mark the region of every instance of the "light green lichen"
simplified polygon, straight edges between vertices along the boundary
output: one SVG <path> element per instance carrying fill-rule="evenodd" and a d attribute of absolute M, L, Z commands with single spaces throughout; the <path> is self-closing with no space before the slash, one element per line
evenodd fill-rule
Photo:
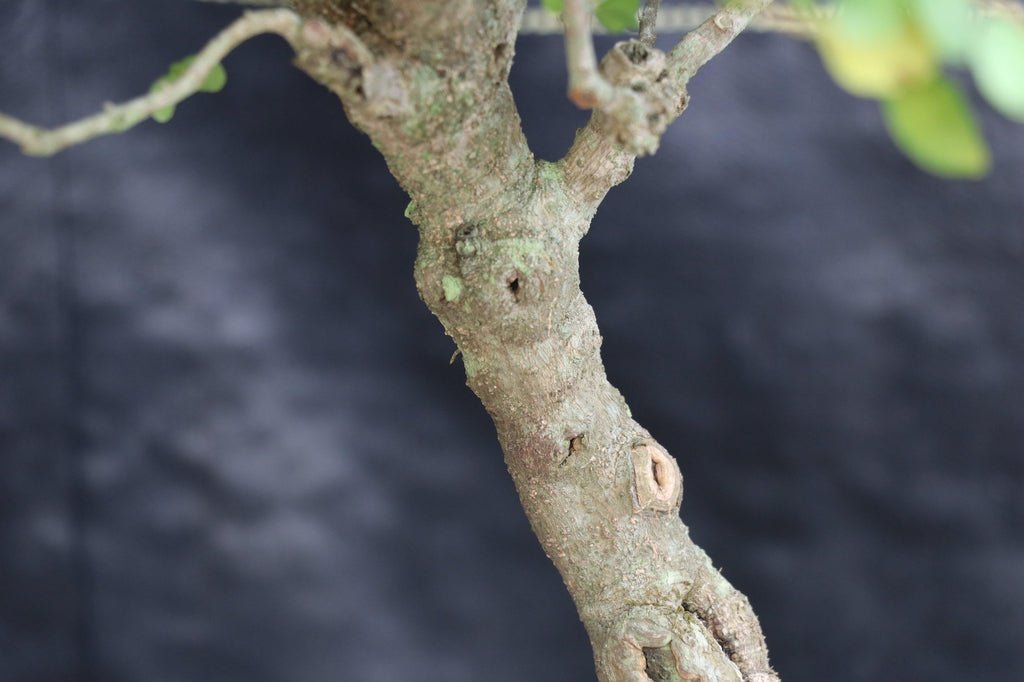
<path fill-rule="evenodd" d="M 464 353 L 462 355 L 463 364 L 467 378 L 467 379 L 471 379 L 475 376 L 479 369 L 478 363 L 469 356 Z"/>
<path fill-rule="evenodd" d="M 442 286 L 445 300 L 449 302 L 456 302 L 461 296 L 463 287 L 462 280 L 456 276 L 446 275 L 442 279 Z"/>
<path fill-rule="evenodd" d="M 538 163 L 538 176 L 544 183 L 563 182 L 563 172 L 559 165 L 546 161 L 542 161 Z"/>
<path fill-rule="evenodd" d="M 545 249 L 543 242 L 535 239 L 523 238 L 514 238 L 509 241 L 508 246 L 510 253 L 510 257 L 514 266 L 525 274 L 529 274 L 532 268 L 529 263 L 529 259 L 542 253 Z"/>
<path fill-rule="evenodd" d="M 411 220 L 411 216 L 416 207 L 416 201 L 410 201 L 406 208 L 404 212 L 404 217 Z"/>

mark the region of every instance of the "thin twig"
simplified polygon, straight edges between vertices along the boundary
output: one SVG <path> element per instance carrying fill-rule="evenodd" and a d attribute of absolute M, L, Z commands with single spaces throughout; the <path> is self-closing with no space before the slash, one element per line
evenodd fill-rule
<path fill-rule="evenodd" d="M 661 3 L 657 17 L 656 30 L 660 35 L 685 33 L 697 27 L 719 8 L 710 3 L 686 4 L 673 4 Z M 771 7 L 751 21 L 748 30 L 788 34 L 805 35 L 812 31 L 814 27 L 802 10 L 784 4 Z M 554 35 L 563 33 L 564 25 L 560 16 L 542 8 L 527 8 L 523 15 L 519 34 L 524 35 Z M 599 23 L 592 26 L 592 33 L 596 35 L 611 33 Z M 831 11 L 828 5 L 821 5 L 815 12 L 825 14 Z M 1007 2 L 1014 5 L 1013 0 L 988 0 L 992 2 Z"/>
<path fill-rule="evenodd" d="M 570 99 L 582 108 L 596 108 L 612 96 L 612 88 L 602 77 L 598 71 L 591 31 L 592 12 L 589 0 L 565 0 L 563 14 L 566 54 L 569 77 L 569 87 L 568 91 Z"/>
<path fill-rule="evenodd" d="M 20 145 L 24 153 L 37 156 L 50 156 L 62 150 L 101 136 L 122 132 L 146 120 L 159 110 L 179 103 L 200 90 L 206 77 L 231 51 L 244 42 L 260 34 L 271 33 L 281 35 L 295 47 L 315 47 L 342 42 L 351 49 L 361 63 L 368 63 L 373 59 L 363 45 L 343 27 L 326 27 L 318 22 L 307 22 L 287 9 L 247 12 L 205 45 L 182 75 L 158 90 L 120 104 L 106 104 L 103 111 L 54 129 L 44 129 L 0 113 L 0 137 Z"/>
<path fill-rule="evenodd" d="M 795 37 L 812 38 L 821 20 L 829 18 L 834 12 L 834 7 L 827 3 L 815 7 L 809 15 L 808 10 L 785 4 L 773 5 L 751 20 L 746 30 L 773 33 L 779 33 Z M 710 3 L 695 4 L 663 4 L 659 10 L 656 28 L 659 34 L 679 34 L 695 29 L 718 9 Z M 523 16 L 520 34 L 529 35 L 554 35 L 563 33 L 563 25 L 558 16 L 542 8 L 528 8 Z M 974 0 L 974 17 L 1000 17 L 1024 22 L 1024 4 L 1019 0 Z M 592 28 L 595 35 L 609 32 L 604 27 L 597 25 Z"/>
<path fill-rule="evenodd" d="M 639 38 L 642 43 L 649 47 L 653 47 L 656 39 L 658 14 L 662 0 L 646 0 L 640 17 L 639 30 Z"/>
<path fill-rule="evenodd" d="M 772 0 L 737 0 L 724 6 L 701 25 L 684 36 L 668 55 L 670 76 L 680 82 L 685 83 L 704 65 L 729 45 L 736 36 L 746 28 L 750 21 L 770 4 Z"/>

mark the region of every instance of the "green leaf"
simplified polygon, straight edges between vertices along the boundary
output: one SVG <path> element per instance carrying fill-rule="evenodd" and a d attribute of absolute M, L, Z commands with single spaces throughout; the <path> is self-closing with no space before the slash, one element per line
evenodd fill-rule
<path fill-rule="evenodd" d="M 165 123 L 171 120 L 175 112 L 175 106 L 172 105 L 158 110 L 151 117 L 159 123 Z M 170 81 L 167 75 L 154 82 L 150 88 L 150 93 L 156 92 L 162 89 L 168 85 Z"/>
<path fill-rule="evenodd" d="M 898 31 L 885 33 L 885 39 L 866 41 L 849 38 L 841 25 L 830 22 L 822 27 L 817 39 L 817 44 L 826 68 L 837 83 L 849 92 L 862 97 L 883 98 L 892 97 L 905 90 L 931 80 L 937 69 L 936 56 L 932 46 L 922 31 L 911 23 L 903 22 Z"/>
<path fill-rule="evenodd" d="M 913 161 L 924 170 L 942 177 L 976 179 L 988 173 L 991 163 L 989 150 L 969 108 L 966 98 L 952 82 L 940 76 L 925 84 L 908 90 L 882 104 L 882 108 L 887 126 L 897 146 Z"/>
<path fill-rule="evenodd" d="M 215 93 L 221 91 L 226 84 L 227 78 L 226 72 L 221 64 L 217 64 L 206 76 L 199 89 L 203 92 Z M 177 80 L 183 76 L 186 71 L 190 68 L 195 59 L 195 56 L 189 56 L 172 64 L 168 72 L 163 78 L 167 82 L 172 82 Z"/>
<path fill-rule="evenodd" d="M 595 14 L 599 22 L 612 32 L 623 32 L 629 30 L 637 30 L 638 23 L 639 0 L 605 0 L 596 7 Z"/>
<path fill-rule="evenodd" d="M 559 14 L 563 13 L 564 7 L 564 0 L 542 0 L 542 4 L 544 8 L 554 13 Z"/>
<path fill-rule="evenodd" d="M 206 76 L 200 88 L 201 91 L 211 93 L 220 92 L 225 87 L 227 80 L 227 76 L 226 71 L 222 65 L 218 63 Z"/>
<path fill-rule="evenodd" d="M 159 123 L 166 123 L 171 120 L 175 112 L 175 106 L 173 105 L 158 110 L 153 114 L 152 118 Z"/>
<path fill-rule="evenodd" d="M 975 25 L 971 18 L 971 0 L 913 0 L 911 8 L 918 23 L 931 41 L 946 59 L 958 61 L 965 56 L 975 37 Z"/>
<path fill-rule="evenodd" d="M 971 66 L 978 88 L 993 107 L 1009 118 L 1024 123 L 1024 27 L 1008 21 L 992 21 L 986 28 L 972 51 Z"/>

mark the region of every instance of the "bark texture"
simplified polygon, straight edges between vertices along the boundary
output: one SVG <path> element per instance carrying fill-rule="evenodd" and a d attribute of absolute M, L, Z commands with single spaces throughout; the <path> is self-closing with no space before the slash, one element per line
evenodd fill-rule
<path fill-rule="evenodd" d="M 525 3 L 520 0 L 378 0 L 374 2 L 296 0 L 294 7 L 305 16 L 343 23 L 362 39 L 371 57 L 342 48 L 300 50 L 298 65 L 338 94 L 350 119 L 370 137 L 411 199 L 407 214 L 421 232 L 415 275 L 418 292 L 460 348 L 469 385 L 493 418 L 510 471 L 534 531 L 565 581 L 593 643 L 598 678 L 610 682 L 660 680 L 776 681 L 756 617 L 745 598 L 725 581 L 691 539 L 678 514 L 683 492 L 681 473 L 673 457 L 632 418 L 625 400 L 607 380 L 600 355 L 601 338 L 593 311 L 579 290 L 578 245 L 606 191 L 629 175 L 634 154 L 615 137 L 611 116 L 598 111 L 564 160 L 555 163 L 534 159 L 523 135 L 507 80 L 519 17 Z M 633 41 L 617 47 L 602 69 L 607 81 L 639 92 L 649 85 L 662 127 L 685 107 L 685 91 L 672 92 L 663 85 L 665 55 Z"/>

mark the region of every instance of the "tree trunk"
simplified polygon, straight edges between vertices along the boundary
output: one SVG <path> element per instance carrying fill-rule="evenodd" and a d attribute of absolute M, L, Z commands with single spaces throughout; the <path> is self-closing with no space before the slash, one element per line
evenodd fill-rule
<path fill-rule="evenodd" d="M 654 662 L 640 663 L 645 653 L 671 645 L 681 676 L 654 679 L 740 680 L 740 673 L 704 625 L 727 640 L 729 630 L 748 631 L 757 624 L 745 600 L 717 574 L 678 518 L 683 481 L 674 459 L 633 419 L 621 394 L 608 383 L 600 357 L 601 339 L 594 314 L 579 289 L 577 244 L 592 218 L 567 197 L 560 166 L 539 161 L 518 185 L 508 187 L 506 210 L 455 225 L 419 217 L 422 235 L 415 276 L 420 293 L 461 349 L 468 382 L 492 416 L 511 472 L 533 529 L 565 580 L 592 640 L 601 680 L 630 680 Z M 738 640 L 727 653 L 749 670 L 767 671 L 767 659 L 759 636 Z"/>
<path fill-rule="evenodd" d="M 373 64 L 359 62 L 344 49 L 300 53 L 298 65 L 338 93 L 352 122 L 369 135 L 412 200 L 407 214 L 421 230 L 415 276 L 420 295 L 459 346 L 469 384 L 493 418 L 507 463 L 534 532 L 563 577 L 593 644 L 598 677 L 609 682 L 659 680 L 775 681 L 758 623 L 746 600 L 718 574 L 678 517 L 683 481 L 675 460 L 633 418 L 621 394 L 608 382 L 600 356 L 601 338 L 593 311 L 579 289 L 578 245 L 607 189 L 628 176 L 634 157 L 600 133 L 600 117 L 579 136 L 573 151 L 559 164 L 535 160 L 524 139 L 507 81 L 522 2 L 511 0 L 435 2 L 388 0 L 365 4 L 304 0 L 298 6 L 304 13 L 346 23 L 374 54 Z"/>

